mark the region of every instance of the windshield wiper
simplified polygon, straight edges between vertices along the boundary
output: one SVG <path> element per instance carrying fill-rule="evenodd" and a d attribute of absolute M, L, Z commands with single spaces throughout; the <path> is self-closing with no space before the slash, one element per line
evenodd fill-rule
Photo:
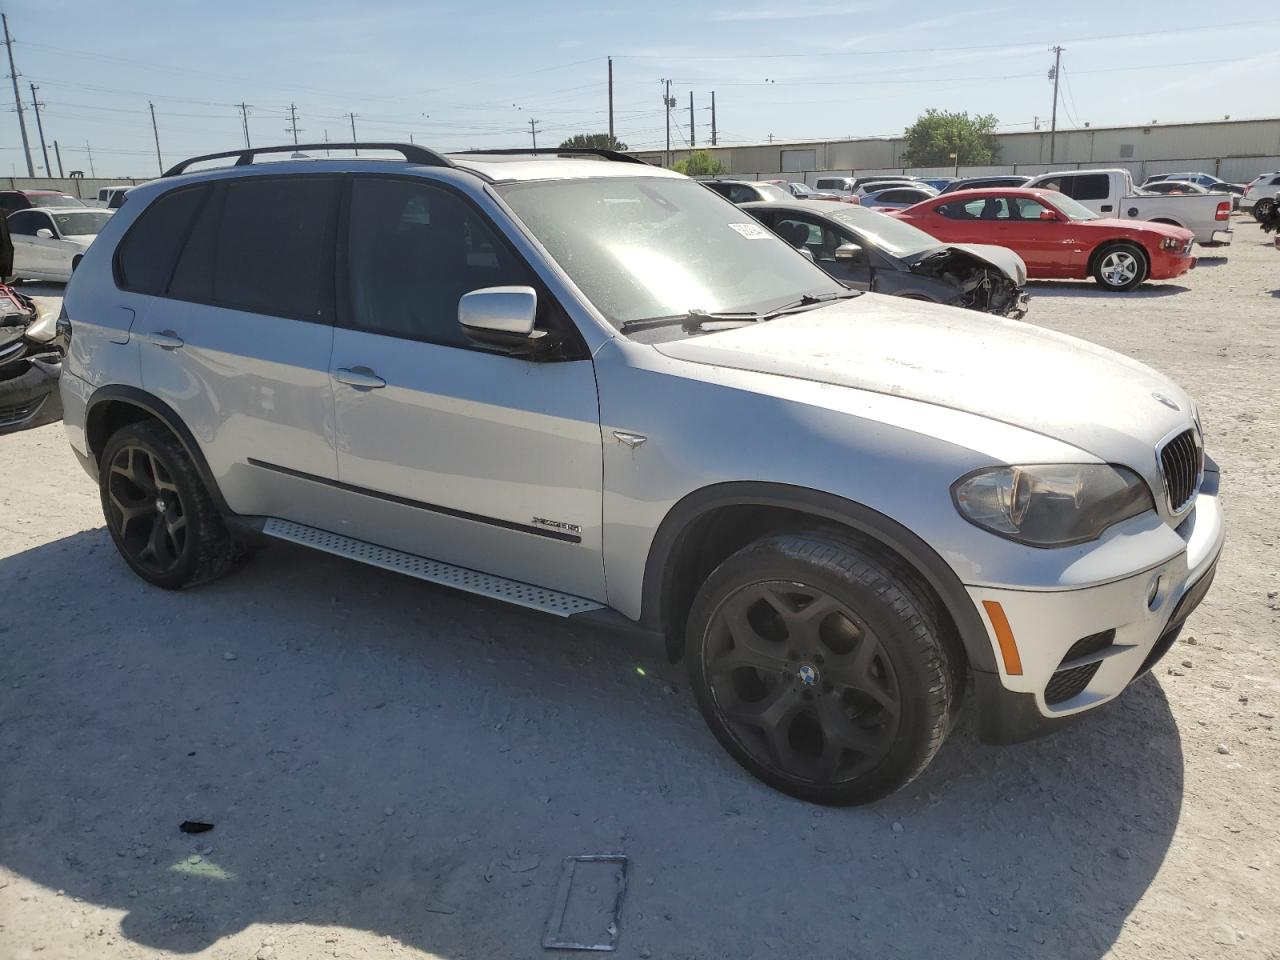
<path fill-rule="evenodd" d="M 761 320 L 768 320 L 783 315 L 800 311 L 838 300 L 850 299 L 862 295 L 863 291 L 853 290 L 845 290 L 822 294 L 806 294 L 794 301 L 784 304 L 769 311 L 761 316 Z"/>
<path fill-rule="evenodd" d="M 753 322 L 761 318 L 757 312 L 710 312 L 694 309 L 684 313 L 624 321 L 619 328 L 622 333 L 678 324 L 687 332 L 699 331 L 703 323 L 710 321 L 729 321 L 740 320 L 746 322 Z"/>

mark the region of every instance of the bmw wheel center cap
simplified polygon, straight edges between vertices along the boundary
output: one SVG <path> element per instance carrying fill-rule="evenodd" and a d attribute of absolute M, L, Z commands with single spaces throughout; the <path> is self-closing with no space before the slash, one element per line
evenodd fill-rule
<path fill-rule="evenodd" d="M 799 680 L 806 686 L 812 687 L 817 684 L 819 678 L 816 668 L 810 664 L 804 664 L 799 668 L 797 676 Z"/>

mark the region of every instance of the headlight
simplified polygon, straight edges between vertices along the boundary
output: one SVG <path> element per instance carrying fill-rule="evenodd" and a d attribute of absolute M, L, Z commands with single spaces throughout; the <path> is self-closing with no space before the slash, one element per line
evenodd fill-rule
<path fill-rule="evenodd" d="M 1149 486 L 1136 474 L 1127 468 L 1101 464 L 997 466 L 980 470 L 961 478 L 951 488 L 956 509 L 967 521 L 1007 539 L 1038 547 L 1060 547 L 1097 539 L 1109 526 L 1156 508 Z"/>
<path fill-rule="evenodd" d="M 1167 237 L 1162 242 L 1163 249 L 1168 250 L 1176 250 L 1181 249 L 1183 245 L 1183 241 L 1176 237 Z"/>

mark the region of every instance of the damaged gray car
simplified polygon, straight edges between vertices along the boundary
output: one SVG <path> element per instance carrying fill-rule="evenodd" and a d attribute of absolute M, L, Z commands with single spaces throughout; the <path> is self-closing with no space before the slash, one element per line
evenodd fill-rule
<path fill-rule="evenodd" d="M 742 208 L 813 260 L 832 277 L 855 289 L 956 306 L 1016 319 L 1024 317 L 1027 311 L 1026 265 L 1017 254 L 1005 248 L 987 245 L 947 245 L 916 228 L 878 212 L 842 203 L 810 201 L 796 204 L 773 202 L 740 204 Z"/>

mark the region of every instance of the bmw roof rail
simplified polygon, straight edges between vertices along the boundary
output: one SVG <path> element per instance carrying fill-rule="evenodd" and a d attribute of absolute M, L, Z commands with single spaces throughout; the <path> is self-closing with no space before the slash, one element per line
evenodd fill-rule
<path fill-rule="evenodd" d="M 501 148 L 499 149 L 475 149 L 453 152 L 452 155 L 460 156 L 475 155 L 504 156 L 534 155 L 557 156 L 573 156 L 584 155 L 617 162 L 637 163 L 648 166 L 647 162 L 638 157 L 626 154 L 616 150 L 600 148 Z"/>
<path fill-rule="evenodd" d="M 414 144 L 375 142 L 330 142 L 332 143 L 290 144 L 280 146 L 238 149 L 189 158 L 167 169 L 161 176 L 168 177 L 181 175 L 192 165 L 206 161 L 235 158 L 235 166 L 251 165 L 256 155 L 342 149 L 360 150 L 358 149 L 393 151 L 400 153 L 407 162 L 426 166 L 449 167 L 454 165 L 445 157 L 436 151 Z"/>

